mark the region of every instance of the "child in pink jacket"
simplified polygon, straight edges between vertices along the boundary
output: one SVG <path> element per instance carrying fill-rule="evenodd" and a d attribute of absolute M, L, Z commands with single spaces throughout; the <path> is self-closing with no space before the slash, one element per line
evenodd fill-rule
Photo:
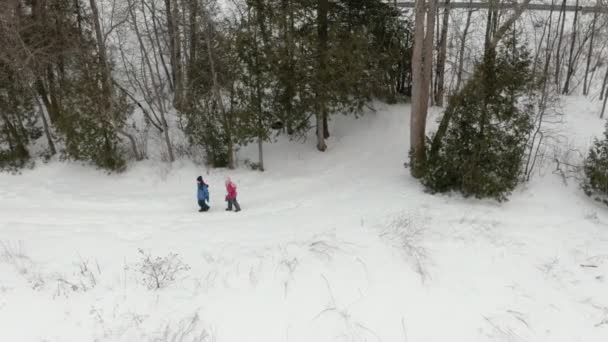
<path fill-rule="evenodd" d="M 241 209 L 237 201 L 237 189 L 235 184 L 231 181 L 230 177 L 227 177 L 225 182 L 227 193 L 225 200 L 228 202 L 228 206 L 226 210 L 227 211 L 232 211 L 232 208 L 234 204 L 235 212 L 239 212 Z"/>

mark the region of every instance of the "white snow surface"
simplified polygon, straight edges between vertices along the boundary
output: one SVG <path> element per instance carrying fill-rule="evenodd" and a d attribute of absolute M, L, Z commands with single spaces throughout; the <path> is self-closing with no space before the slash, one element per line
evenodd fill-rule
<path fill-rule="evenodd" d="M 408 153 L 408 106 L 381 106 L 379 112 L 359 118 L 335 117 L 327 153 L 315 152 L 313 138 L 304 143 L 281 141 L 265 146 L 267 172 L 261 173 L 245 169 L 207 171 L 184 160 L 170 167 L 151 162 L 135 164 L 125 174 L 111 175 L 75 163 L 51 162 L 16 175 L 0 174 L 0 341 L 26 342 L 113 341 L 321 342 L 326 341 L 561 341 L 608 342 L 608 209 L 587 198 L 572 180 L 566 186 L 548 165 L 543 174 L 515 191 L 507 203 L 466 199 L 458 195 L 429 195 L 402 165 Z M 584 106 L 581 100 L 571 99 L 563 131 L 584 152 L 604 125 L 597 117 L 597 104 Z M 142 259 L 138 248 L 157 258 L 174 252 L 190 268 L 176 274 L 175 280 L 158 290 L 147 289 L 138 266 Z M 229 174 L 237 184 L 242 213 L 225 212 L 223 180 Z M 212 211 L 197 213 L 195 179 L 200 173 L 210 185 Z M 256 159 L 255 146 L 240 152 L 242 158 Z"/>

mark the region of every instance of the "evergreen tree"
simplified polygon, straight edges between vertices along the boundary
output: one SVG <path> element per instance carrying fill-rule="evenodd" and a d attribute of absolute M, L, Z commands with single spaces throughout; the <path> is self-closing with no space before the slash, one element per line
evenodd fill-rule
<path fill-rule="evenodd" d="M 26 86 L 22 84 L 14 71 L 7 65 L 0 62 L 0 168 L 12 168 L 24 166 L 30 157 L 30 153 L 28 149 L 29 142 L 41 136 L 41 132 L 36 125 L 37 119 L 32 104 L 32 96 Z"/>
<path fill-rule="evenodd" d="M 583 191 L 589 196 L 608 205 L 608 125 L 607 123 L 604 133 L 603 140 L 595 139 L 593 145 L 590 149 L 587 157 L 584 163 L 584 179 L 582 185 Z"/>
<path fill-rule="evenodd" d="M 496 57 L 491 50 L 476 69 L 477 71 L 462 90 L 450 98 L 448 107 L 443 115 L 450 116 L 448 128 L 440 126 L 430 145 L 430 151 L 422 183 L 432 192 L 461 191 L 465 196 L 490 197 L 500 201 L 505 199 L 518 183 L 524 155 L 527 138 L 531 128 L 532 107 L 527 97 L 532 81 L 530 69 L 531 59 L 526 49 L 512 39 L 503 43 Z"/>

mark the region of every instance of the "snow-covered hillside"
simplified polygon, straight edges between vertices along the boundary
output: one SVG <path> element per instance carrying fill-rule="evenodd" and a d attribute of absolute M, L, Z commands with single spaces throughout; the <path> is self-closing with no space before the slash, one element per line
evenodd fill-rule
<path fill-rule="evenodd" d="M 529 184 L 518 189 L 507 203 L 428 195 L 403 167 L 408 147 L 408 106 L 384 107 L 357 120 L 340 116 L 326 153 L 315 152 L 313 140 L 303 143 L 281 141 L 266 147 L 267 172 L 206 170 L 183 161 L 170 168 L 153 163 L 134 164 L 126 174 L 110 175 L 74 164 L 53 162 L 17 176 L 0 173 L 0 341 L 129 341 L 305 342 L 338 341 L 565 341 L 603 342 L 608 340 L 608 210 L 584 196 L 573 181 L 565 185 L 549 166 Z M 592 137 L 603 130 L 596 107 L 573 100 L 564 110 L 568 119 L 560 128 L 566 143 L 585 151 Z M 143 255 L 162 258 L 177 253 L 166 266 L 183 267 L 161 289 L 151 290 L 142 269 Z M 224 212 L 223 179 L 229 174 L 238 185 L 242 213 Z M 197 213 L 195 177 L 201 174 L 210 185 L 212 208 L 209 213 Z M 240 152 L 240 158 L 256 158 L 254 148 Z"/>

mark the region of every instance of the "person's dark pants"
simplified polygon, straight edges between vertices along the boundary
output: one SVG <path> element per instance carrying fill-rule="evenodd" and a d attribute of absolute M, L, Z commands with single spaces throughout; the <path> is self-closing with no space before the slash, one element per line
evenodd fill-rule
<path fill-rule="evenodd" d="M 202 211 L 208 211 L 210 207 L 206 204 L 204 200 L 199 200 L 198 203 L 201 210 Z"/>
<path fill-rule="evenodd" d="M 237 201 L 235 197 L 234 199 L 228 199 L 227 202 L 228 202 L 228 206 L 227 210 L 230 211 L 232 210 L 234 204 L 235 211 L 237 211 L 237 212 L 241 210 L 240 206 Z"/>

